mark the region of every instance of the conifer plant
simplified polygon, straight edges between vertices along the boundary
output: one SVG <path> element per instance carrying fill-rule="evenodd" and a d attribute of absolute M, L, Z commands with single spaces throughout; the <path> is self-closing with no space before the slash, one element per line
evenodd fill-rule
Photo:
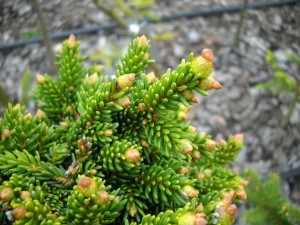
<path fill-rule="evenodd" d="M 147 70 L 148 65 L 154 62 L 149 55 L 150 41 L 144 36 L 137 37 L 129 46 L 128 51 L 117 66 L 115 76 L 104 76 L 102 66 L 94 65 L 86 71 L 83 66 L 83 58 L 80 54 L 79 43 L 72 34 L 64 43 L 59 55 L 59 74 L 57 78 L 46 75 L 37 75 L 34 95 L 39 109 L 33 116 L 21 105 L 9 105 L 0 124 L 0 224 L 13 224 L 17 225 L 30 224 L 54 225 L 65 224 L 112 224 L 195 225 L 214 224 L 225 225 L 233 223 L 237 210 L 235 202 L 247 198 L 244 189 L 247 182 L 228 168 L 229 163 L 234 159 L 243 144 L 243 136 L 239 134 L 230 136 L 227 141 L 214 142 L 208 134 L 199 132 L 185 120 L 188 107 L 197 102 L 194 91 L 206 96 L 208 90 L 220 89 L 222 85 L 211 75 L 213 67 L 213 51 L 204 48 L 201 55 L 196 57 L 191 53 L 187 60 L 183 60 L 174 71 L 170 69 L 158 79 L 153 72 Z"/>

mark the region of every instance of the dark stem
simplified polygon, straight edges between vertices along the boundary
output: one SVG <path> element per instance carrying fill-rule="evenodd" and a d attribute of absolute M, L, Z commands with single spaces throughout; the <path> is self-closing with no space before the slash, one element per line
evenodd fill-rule
<path fill-rule="evenodd" d="M 39 0 L 31 0 L 34 7 L 37 13 L 38 18 L 39 22 L 40 28 L 43 34 L 43 39 L 44 43 L 46 46 L 47 54 L 49 61 L 51 69 L 52 74 L 56 74 L 57 70 L 55 63 L 55 57 L 52 50 L 52 46 L 51 37 L 49 32 L 47 28 L 47 24 L 44 18 L 42 9 L 41 9 L 40 5 Z"/>
<path fill-rule="evenodd" d="M 238 43 L 239 45 L 240 35 L 244 19 L 245 14 L 247 9 L 248 1 L 249 0 L 244 0 L 242 7 L 240 11 L 240 19 L 237 27 L 237 31 L 235 35 L 234 41 L 232 46 L 233 48 L 237 47 Z"/>

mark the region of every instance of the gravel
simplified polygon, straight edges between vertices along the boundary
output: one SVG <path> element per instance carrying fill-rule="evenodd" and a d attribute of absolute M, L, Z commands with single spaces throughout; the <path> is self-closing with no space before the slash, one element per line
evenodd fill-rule
<path fill-rule="evenodd" d="M 226 138 L 229 134 L 238 133 L 244 133 L 245 146 L 238 158 L 237 163 L 239 170 L 246 168 L 256 169 L 263 177 L 269 170 L 281 172 L 286 171 L 300 167 L 300 105 L 299 101 L 287 125 L 282 125 L 283 119 L 287 112 L 291 97 L 284 95 L 273 96 L 269 93 L 257 90 L 254 85 L 273 78 L 273 72 L 265 61 L 266 50 L 271 49 L 283 69 L 294 78 L 299 77 L 299 65 L 291 64 L 287 57 L 287 52 L 300 56 L 300 44 L 299 20 L 300 4 L 269 8 L 262 10 L 247 10 L 240 37 L 240 42 L 236 48 L 231 48 L 239 20 L 239 13 L 223 14 L 164 22 L 148 25 L 145 30 L 150 36 L 156 33 L 169 32 L 174 32 L 175 36 L 170 42 L 152 42 L 153 47 L 158 51 L 154 54 L 161 69 L 173 68 L 193 50 L 198 55 L 203 48 L 213 48 L 215 55 L 215 76 L 222 84 L 222 90 L 215 92 L 210 92 L 209 97 L 198 96 L 200 104 L 191 109 L 190 118 L 199 131 L 204 131 L 211 134 L 216 139 Z M 17 101 L 23 73 L 29 67 L 33 75 L 37 73 L 46 73 L 50 71 L 44 45 L 34 44 L 23 47 L 0 51 L 0 84 L 13 102 Z M 95 8 L 91 1 L 85 0 L 81 1 L 59 0 L 50 1 L 42 0 L 42 6 L 50 31 L 55 33 L 81 27 L 88 27 L 108 23 L 109 19 Z M 38 30 L 36 14 L 31 6 L 25 1 L 17 0 L 5 1 L 0 12 L 2 16 L 0 23 L 0 43 L 11 43 L 21 38 L 25 31 Z M 113 43 L 120 49 L 124 49 L 129 40 L 120 28 L 113 31 L 101 31 L 96 34 L 78 36 L 83 54 L 88 55 L 99 48 Z M 153 11 L 160 15 L 166 15 L 183 11 L 187 12 L 198 8 L 210 6 L 227 6 L 241 2 L 236 0 L 216 0 L 208 1 L 176 0 L 172 1 L 162 0 L 152 7 Z M 294 179 L 289 187 L 290 198 L 295 202 L 300 204 L 299 180 Z M 53 49 L 57 52 L 60 46 L 59 42 L 53 42 Z M 0 104 L 0 114 L 3 109 Z M 252 3 L 261 1 L 248 1 Z M 113 69 L 108 72 L 114 73 Z"/>

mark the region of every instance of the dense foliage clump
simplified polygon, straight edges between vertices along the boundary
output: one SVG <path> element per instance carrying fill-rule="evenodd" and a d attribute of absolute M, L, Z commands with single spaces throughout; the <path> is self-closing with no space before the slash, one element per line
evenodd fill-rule
<path fill-rule="evenodd" d="M 244 187 L 247 182 L 227 168 L 228 164 L 235 158 L 243 143 L 243 138 L 241 134 L 230 136 L 228 141 L 222 140 L 218 143 L 212 140 L 210 136 L 199 132 L 185 120 L 188 107 L 197 102 L 194 91 L 206 96 L 208 90 L 220 89 L 221 85 L 211 74 L 213 67 L 213 52 L 206 48 L 198 58 L 191 54 L 187 60 L 183 60 L 174 71 L 170 69 L 158 79 L 153 72 L 147 72 L 148 65 L 152 63 L 149 53 L 149 40 L 144 36 L 138 37 L 130 45 L 127 53 L 117 66 L 115 76 L 103 76 L 103 66 L 96 65 L 85 71 L 83 65 L 83 58 L 80 54 L 79 43 L 72 34 L 63 44 L 59 57 L 59 75 L 57 79 L 47 75 L 37 75 L 37 82 L 34 95 L 39 109 L 34 116 L 19 105 L 9 105 L 3 119 L 0 123 L 0 220 L 2 224 L 150 224 L 176 224 L 180 225 L 223 224 L 233 224 L 237 209 L 233 201 L 246 198 Z"/>

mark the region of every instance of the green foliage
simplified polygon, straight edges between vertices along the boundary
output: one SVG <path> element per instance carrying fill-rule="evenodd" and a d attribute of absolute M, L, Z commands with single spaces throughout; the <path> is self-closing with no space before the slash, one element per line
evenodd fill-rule
<path fill-rule="evenodd" d="M 283 224 L 290 225 L 295 225 L 300 223 L 300 208 L 292 204 L 288 198 L 284 196 L 281 192 L 280 185 L 280 179 L 277 173 L 269 173 L 265 181 L 261 181 L 256 172 L 252 171 L 247 171 L 246 173 L 249 177 L 249 185 L 246 190 L 248 197 L 248 203 L 250 204 L 250 208 L 245 213 L 245 219 L 247 224 L 254 225 L 266 224 L 275 225 L 279 225 Z"/>
<path fill-rule="evenodd" d="M 289 96 L 293 95 L 293 97 L 291 101 L 287 115 L 285 116 L 284 123 L 287 123 L 296 105 L 297 101 L 299 101 L 300 95 L 300 85 L 299 81 L 292 79 L 286 72 L 281 69 L 277 61 L 272 52 L 273 51 L 268 51 L 266 57 L 266 59 L 271 68 L 273 69 L 274 73 L 274 79 L 269 81 L 263 82 L 255 86 L 259 89 L 267 91 L 271 91 L 273 95 L 277 95 L 280 93 L 284 93 L 288 95 Z M 290 54 L 288 57 L 290 60 L 300 65 L 300 58 L 294 55 Z"/>
<path fill-rule="evenodd" d="M 83 67 L 78 41 L 72 35 L 63 44 L 62 50 L 59 55 L 59 73 L 57 78 L 38 74 L 34 95 L 40 109 L 33 116 L 20 105 L 9 105 L 4 116 L 0 121 L 0 222 L 7 224 L 174 224 L 182 225 L 195 224 L 214 224 L 225 225 L 233 223 L 236 212 L 235 199 L 241 200 L 246 198 L 244 190 L 245 182 L 241 177 L 228 169 L 229 163 L 234 160 L 242 146 L 243 138 L 241 134 L 230 136 L 228 141 L 222 140 L 218 143 L 212 140 L 210 136 L 196 131 L 185 119 L 189 107 L 197 101 L 194 91 L 207 96 L 209 90 L 222 88 L 211 74 L 213 54 L 211 50 L 205 49 L 198 58 L 191 54 L 187 60 L 183 60 L 174 70 L 170 69 L 158 79 L 153 72 L 147 73 L 148 66 L 154 62 L 149 55 L 150 46 L 149 41 L 145 36 L 137 37 L 129 46 L 128 51 L 117 66 L 116 77 L 103 76 L 103 66 L 94 65 L 86 71 Z"/>

